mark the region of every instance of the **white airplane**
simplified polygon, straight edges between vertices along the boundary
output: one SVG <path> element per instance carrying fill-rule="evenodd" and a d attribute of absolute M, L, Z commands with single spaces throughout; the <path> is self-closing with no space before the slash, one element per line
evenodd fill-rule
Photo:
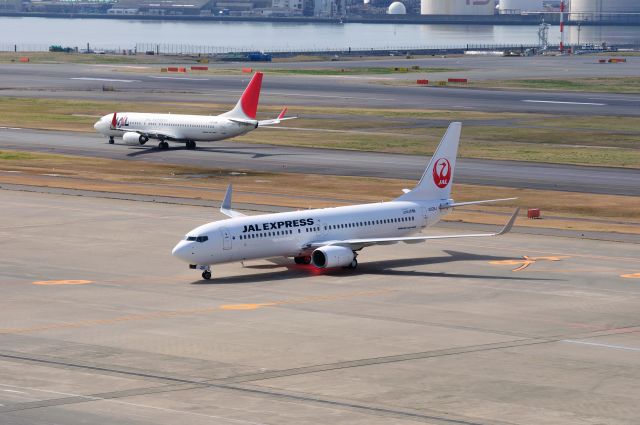
<path fill-rule="evenodd" d="M 512 200 L 517 198 L 499 199 L 457 203 L 450 199 L 452 182 L 462 124 L 454 121 L 449 127 L 417 186 L 412 190 L 405 189 L 403 195 L 393 201 L 387 202 L 251 216 L 247 216 L 231 209 L 232 186 L 229 185 L 220 211 L 231 218 L 206 224 L 192 230 L 173 248 L 172 255 L 188 263 L 190 268 L 202 270 L 202 278 L 211 279 L 211 265 L 253 259 L 279 256 L 293 257 L 297 264 L 311 264 L 318 268 L 347 267 L 353 269 L 357 267 L 357 256 L 359 251 L 368 246 L 393 244 L 399 242 L 411 244 L 431 240 L 457 238 L 499 236 L 510 231 L 520 209 L 516 210 L 502 230 L 496 233 L 491 233 L 433 236 L 410 236 L 436 223 L 453 208 L 459 206 Z"/>
<path fill-rule="evenodd" d="M 257 71 L 249 83 L 235 107 L 230 111 L 217 116 L 208 116 L 194 115 L 117 112 L 103 116 L 93 125 L 96 131 L 109 138 L 109 143 L 113 145 L 115 137 L 122 137 L 125 144 L 132 145 L 143 145 L 151 139 L 159 140 L 158 148 L 165 149 L 169 147 L 168 141 L 186 143 L 186 149 L 196 149 L 196 141 L 216 141 L 231 138 L 245 134 L 259 127 L 276 125 L 285 120 L 297 118 L 284 116 L 288 108 L 284 108 L 277 118 L 268 120 L 256 120 L 263 74 Z"/>

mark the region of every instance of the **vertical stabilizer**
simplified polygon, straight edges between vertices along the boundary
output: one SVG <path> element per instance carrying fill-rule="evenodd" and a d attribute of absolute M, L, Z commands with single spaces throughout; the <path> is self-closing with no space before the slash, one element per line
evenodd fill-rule
<path fill-rule="evenodd" d="M 417 186 L 400 197 L 396 200 L 409 201 L 445 200 L 450 198 L 458 148 L 461 132 L 462 124 L 459 122 L 452 122 L 449 127 L 438 146 Z"/>
<path fill-rule="evenodd" d="M 247 86 L 235 107 L 230 111 L 221 115 L 232 118 L 255 120 L 257 112 L 261 88 L 263 75 L 261 72 L 256 72 Z"/>

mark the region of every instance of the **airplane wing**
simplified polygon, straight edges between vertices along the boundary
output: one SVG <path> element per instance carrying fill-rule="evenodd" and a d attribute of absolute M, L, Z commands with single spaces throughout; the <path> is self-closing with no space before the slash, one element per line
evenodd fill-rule
<path fill-rule="evenodd" d="M 297 116 L 293 117 L 285 117 L 286 111 L 287 113 L 288 108 L 285 107 L 280 113 L 277 118 L 273 119 L 266 120 L 262 120 L 258 121 L 258 126 L 261 127 L 270 126 L 279 124 L 283 121 L 288 120 L 295 119 L 299 118 Z"/>
<path fill-rule="evenodd" d="M 314 249 L 329 245 L 336 246 L 344 246 L 356 250 L 369 246 L 378 244 L 383 245 L 392 244 L 400 242 L 409 243 L 418 243 L 429 240 L 449 239 L 458 238 L 481 237 L 498 236 L 503 235 L 511 231 L 520 209 L 521 208 L 517 208 L 505 226 L 499 232 L 493 233 L 468 234 L 433 236 L 400 237 L 386 238 L 369 238 L 341 240 L 313 242 L 308 244 L 303 247 L 305 249 Z"/>
<path fill-rule="evenodd" d="M 181 137 L 174 133 L 164 131 L 150 130 L 146 130 L 131 128 L 112 128 L 112 130 L 117 131 L 124 133 L 132 132 L 154 139 L 163 139 L 177 141 L 182 139 Z"/>
<path fill-rule="evenodd" d="M 245 214 L 236 211 L 231 208 L 232 190 L 232 184 L 229 184 L 222 204 L 220 210 L 221 213 L 227 216 L 232 218 L 245 216 Z"/>

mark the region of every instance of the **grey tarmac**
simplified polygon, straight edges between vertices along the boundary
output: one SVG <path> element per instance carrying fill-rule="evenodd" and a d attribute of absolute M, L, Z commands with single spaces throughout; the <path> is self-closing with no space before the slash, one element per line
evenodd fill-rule
<path fill-rule="evenodd" d="M 212 208 L 0 190 L 2 210 L 0 280 L 3 284 L 3 307 L 0 311 L 0 421 L 3 425 L 96 424 L 168 425 L 173 424 L 414 424 L 517 425 L 605 423 L 609 425 L 635 424 L 640 413 L 636 395 L 640 392 L 640 342 L 637 312 L 640 305 L 640 245 L 545 236 L 512 234 L 485 241 L 460 241 L 372 248 L 362 251 L 357 271 L 333 270 L 321 273 L 283 258 L 214 267 L 214 279 L 207 283 L 170 256 L 171 247 L 186 231 L 209 220 L 222 218 Z M 431 234 L 456 231 L 438 226 Z"/>
<path fill-rule="evenodd" d="M 571 115 L 640 116 L 640 96 L 619 94 L 470 89 L 439 87 L 397 86 L 393 81 L 423 78 L 434 80 L 468 76 L 476 80 L 522 78 L 526 76 L 562 76 L 570 79 L 576 76 L 640 76 L 640 58 L 629 58 L 629 63 L 611 67 L 599 65 L 594 57 L 567 60 L 561 64 L 555 57 L 548 61 L 526 58 L 464 58 L 424 59 L 414 62 L 423 66 L 461 68 L 470 70 L 445 73 L 368 76 L 346 76 L 270 75 L 264 80 L 261 101 L 263 105 L 280 106 L 367 107 L 401 109 L 455 109 L 494 112 L 542 113 Z M 248 82 L 248 75 L 159 74 L 159 65 L 103 65 L 65 64 L 15 64 L 0 64 L 0 92 L 6 96 L 73 98 L 129 102 L 166 100 L 168 96 L 175 101 L 212 102 L 233 104 Z M 291 68 L 318 67 L 376 66 L 393 65 L 398 61 L 377 63 L 370 61 L 341 63 L 255 64 L 217 64 L 213 67 L 239 68 L 243 66 Z M 143 71 L 131 72 L 131 68 L 142 67 Z M 405 61 L 402 66 L 409 66 L 413 61 Z M 542 73 L 547 64 L 550 73 Z M 114 91 L 102 91 L 105 85 Z"/>
<path fill-rule="evenodd" d="M 23 129 L 0 128 L 0 149 L 18 150 L 75 155 L 125 160 L 133 160 L 243 171 L 272 172 L 356 176 L 418 180 L 421 176 L 428 161 L 429 157 L 341 150 L 304 148 L 242 143 L 240 139 L 211 143 L 200 143 L 196 151 L 187 150 L 182 146 L 175 146 L 167 150 L 150 147 L 135 147 L 123 145 L 109 145 L 105 139 L 93 134 Z M 575 166 L 528 162 L 469 159 L 459 159 L 455 178 L 457 183 L 618 195 L 640 196 L 640 170 L 617 168 Z"/>

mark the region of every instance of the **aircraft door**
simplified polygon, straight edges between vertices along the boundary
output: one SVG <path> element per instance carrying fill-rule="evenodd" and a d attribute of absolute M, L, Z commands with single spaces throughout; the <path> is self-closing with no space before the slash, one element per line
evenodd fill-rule
<path fill-rule="evenodd" d="M 223 250 L 231 250 L 232 248 L 232 240 L 230 232 L 225 228 L 221 228 L 221 231 L 223 239 Z"/>

